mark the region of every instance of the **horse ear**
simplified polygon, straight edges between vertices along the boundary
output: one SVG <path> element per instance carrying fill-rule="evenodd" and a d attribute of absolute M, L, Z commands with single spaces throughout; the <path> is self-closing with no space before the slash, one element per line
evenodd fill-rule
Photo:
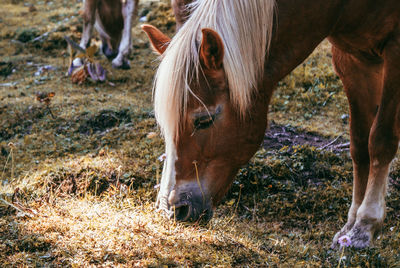
<path fill-rule="evenodd" d="M 161 55 L 164 53 L 167 48 L 169 44 L 171 39 L 154 26 L 145 24 L 141 26 L 142 29 L 147 35 L 154 50 Z"/>
<path fill-rule="evenodd" d="M 200 50 L 200 59 L 207 69 L 213 70 L 217 70 L 222 68 L 224 53 L 224 46 L 221 38 L 218 33 L 211 29 L 205 28 L 201 30 L 203 35 Z"/>

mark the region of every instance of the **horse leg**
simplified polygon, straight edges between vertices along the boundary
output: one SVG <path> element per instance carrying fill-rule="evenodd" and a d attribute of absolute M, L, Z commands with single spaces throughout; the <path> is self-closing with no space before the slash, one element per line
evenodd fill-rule
<path fill-rule="evenodd" d="M 370 162 L 369 176 L 363 201 L 357 212 L 355 224 L 347 234 L 350 238 L 354 247 L 360 248 L 369 246 L 373 238 L 381 228 L 385 215 L 385 200 L 387 184 L 387 178 L 389 171 L 389 166 L 397 151 L 399 139 L 400 93 L 400 70 L 397 65 L 400 59 L 400 36 L 395 36 L 387 42 L 383 52 L 383 80 L 382 95 L 379 108 L 371 129 L 368 146 Z"/>
<path fill-rule="evenodd" d="M 85 49 L 86 49 L 90 42 L 92 36 L 93 28 L 95 21 L 95 15 L 97 7 L 98 1 L 99 0 L 84 0 L 83 21 L 84 21 L 83 26 L 83 31 L 80 43 L 80 46 Z"/>
<path fill-rule="evenodd" d="M 119 51 L 117 56 L 112 62 L 112 66 L 115 68 L 129 69 L 130 67 L 129 61 L 126 59 L 129 53 L 131 48 L 131 37 L 132 19 L 136 16 L 137 12 L 138 0 L 127 0 L 122 7 L 122 13 L 124 21 L 124 26 L 121 41 L 119 47 Z"/>
<path fill-rule="evenodd" d="M 400 93 L 400 70 L 397 65 L 400 59 L 400 36 L 397 35 L 387 42 L 383 52 L 383 87 L 382 96 L 378 112 L 372 126 L 369 141 L 369 147 L 370 167 L 368 181 L 363 201 L 357 212 L 355 224 L 347 234 L 351 238 L 353 247 L 364 247 L 369 246 L 373 238 L 381 228 L 385 215 L 385 200 L 387 184 L 387 178 L 389 171 L 389 166 L 397 151 L 399 139 Z"/>
<path fill-rule="evenodd" d="M 332 46 L 333 62 L 336 71 L 343 83 L 348 98 L 350 113 L 350 134 L 351 144 L 350 148 L 353 164 L 353 192 L 352 203 L 348 213 L 348 220 L 344 227 L 334 237 L 332 246 L 336 247 L 338 238 L 350 231 L 356 221 L 357 212 L 363 201 L 368 180 L 370 165 L 370 161 L 368 147 L 368 143 L 370 130 L 373 123 L 380 98 L 382 85 L 381 81 L 382 73 L 382 64 L 369 65 L 340 50 Z"/>

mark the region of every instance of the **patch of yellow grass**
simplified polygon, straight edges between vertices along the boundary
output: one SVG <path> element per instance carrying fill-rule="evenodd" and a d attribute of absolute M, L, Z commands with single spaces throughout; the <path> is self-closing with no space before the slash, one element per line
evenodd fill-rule
<path fill-rule="evenodd" d="M 258 255 L 259 261 L 265 261 L 272 256 L 260 247 L 251 237 L 235 232 L 233 227 L 223 226 L 224 220 L 211 222 L 208 228 L 200 226 L 187 226 L 167 221 L 154 209 L 152 203 L 138 204 L 134 197 L 119 199 L 117 195 L 111 195 L 101 200 L 95 197 L 58 199 L 52 206 L 44 205 L 37 208 L 39 216 L 19 223 L 19 228 L 24 235 L 38 234 L 42 240 L 50 244 L 49 250 L 42 254 L 56 257 L 52 264 L 60 264 L 66 261 L 73 265 L 86 266 L 96 264 L 134 266 L 185 265 L 191 266 L 201 264 L 230 266 L 234 260 L 236 251 L 243 251 L 239 254 Z M 16 256 L 12 255 L 6 258 L 8 262 L 13 262 Z"/>

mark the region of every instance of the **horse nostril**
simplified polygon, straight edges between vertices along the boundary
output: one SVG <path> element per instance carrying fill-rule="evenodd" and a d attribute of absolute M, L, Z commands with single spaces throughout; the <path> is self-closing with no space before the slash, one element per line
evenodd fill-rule
<path fill-rule="evenodd" d="M 183 206 L 175 207 L 174 210 L 174 216 L 177 221 L 188 221 L 190 220 L 191 212 L 191 207 L 188 205 L 181 205 Z"/>

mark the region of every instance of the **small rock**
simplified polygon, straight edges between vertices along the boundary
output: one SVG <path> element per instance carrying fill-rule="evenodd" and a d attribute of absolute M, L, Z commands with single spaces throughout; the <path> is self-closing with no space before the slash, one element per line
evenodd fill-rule
<path fill-rule="evenodd" d="M 19 83 L 17 82 L 11 82 L 7 83 L 4 83 L 0 84 L 0 87 L 13 87 L 17 85 Z"/>

